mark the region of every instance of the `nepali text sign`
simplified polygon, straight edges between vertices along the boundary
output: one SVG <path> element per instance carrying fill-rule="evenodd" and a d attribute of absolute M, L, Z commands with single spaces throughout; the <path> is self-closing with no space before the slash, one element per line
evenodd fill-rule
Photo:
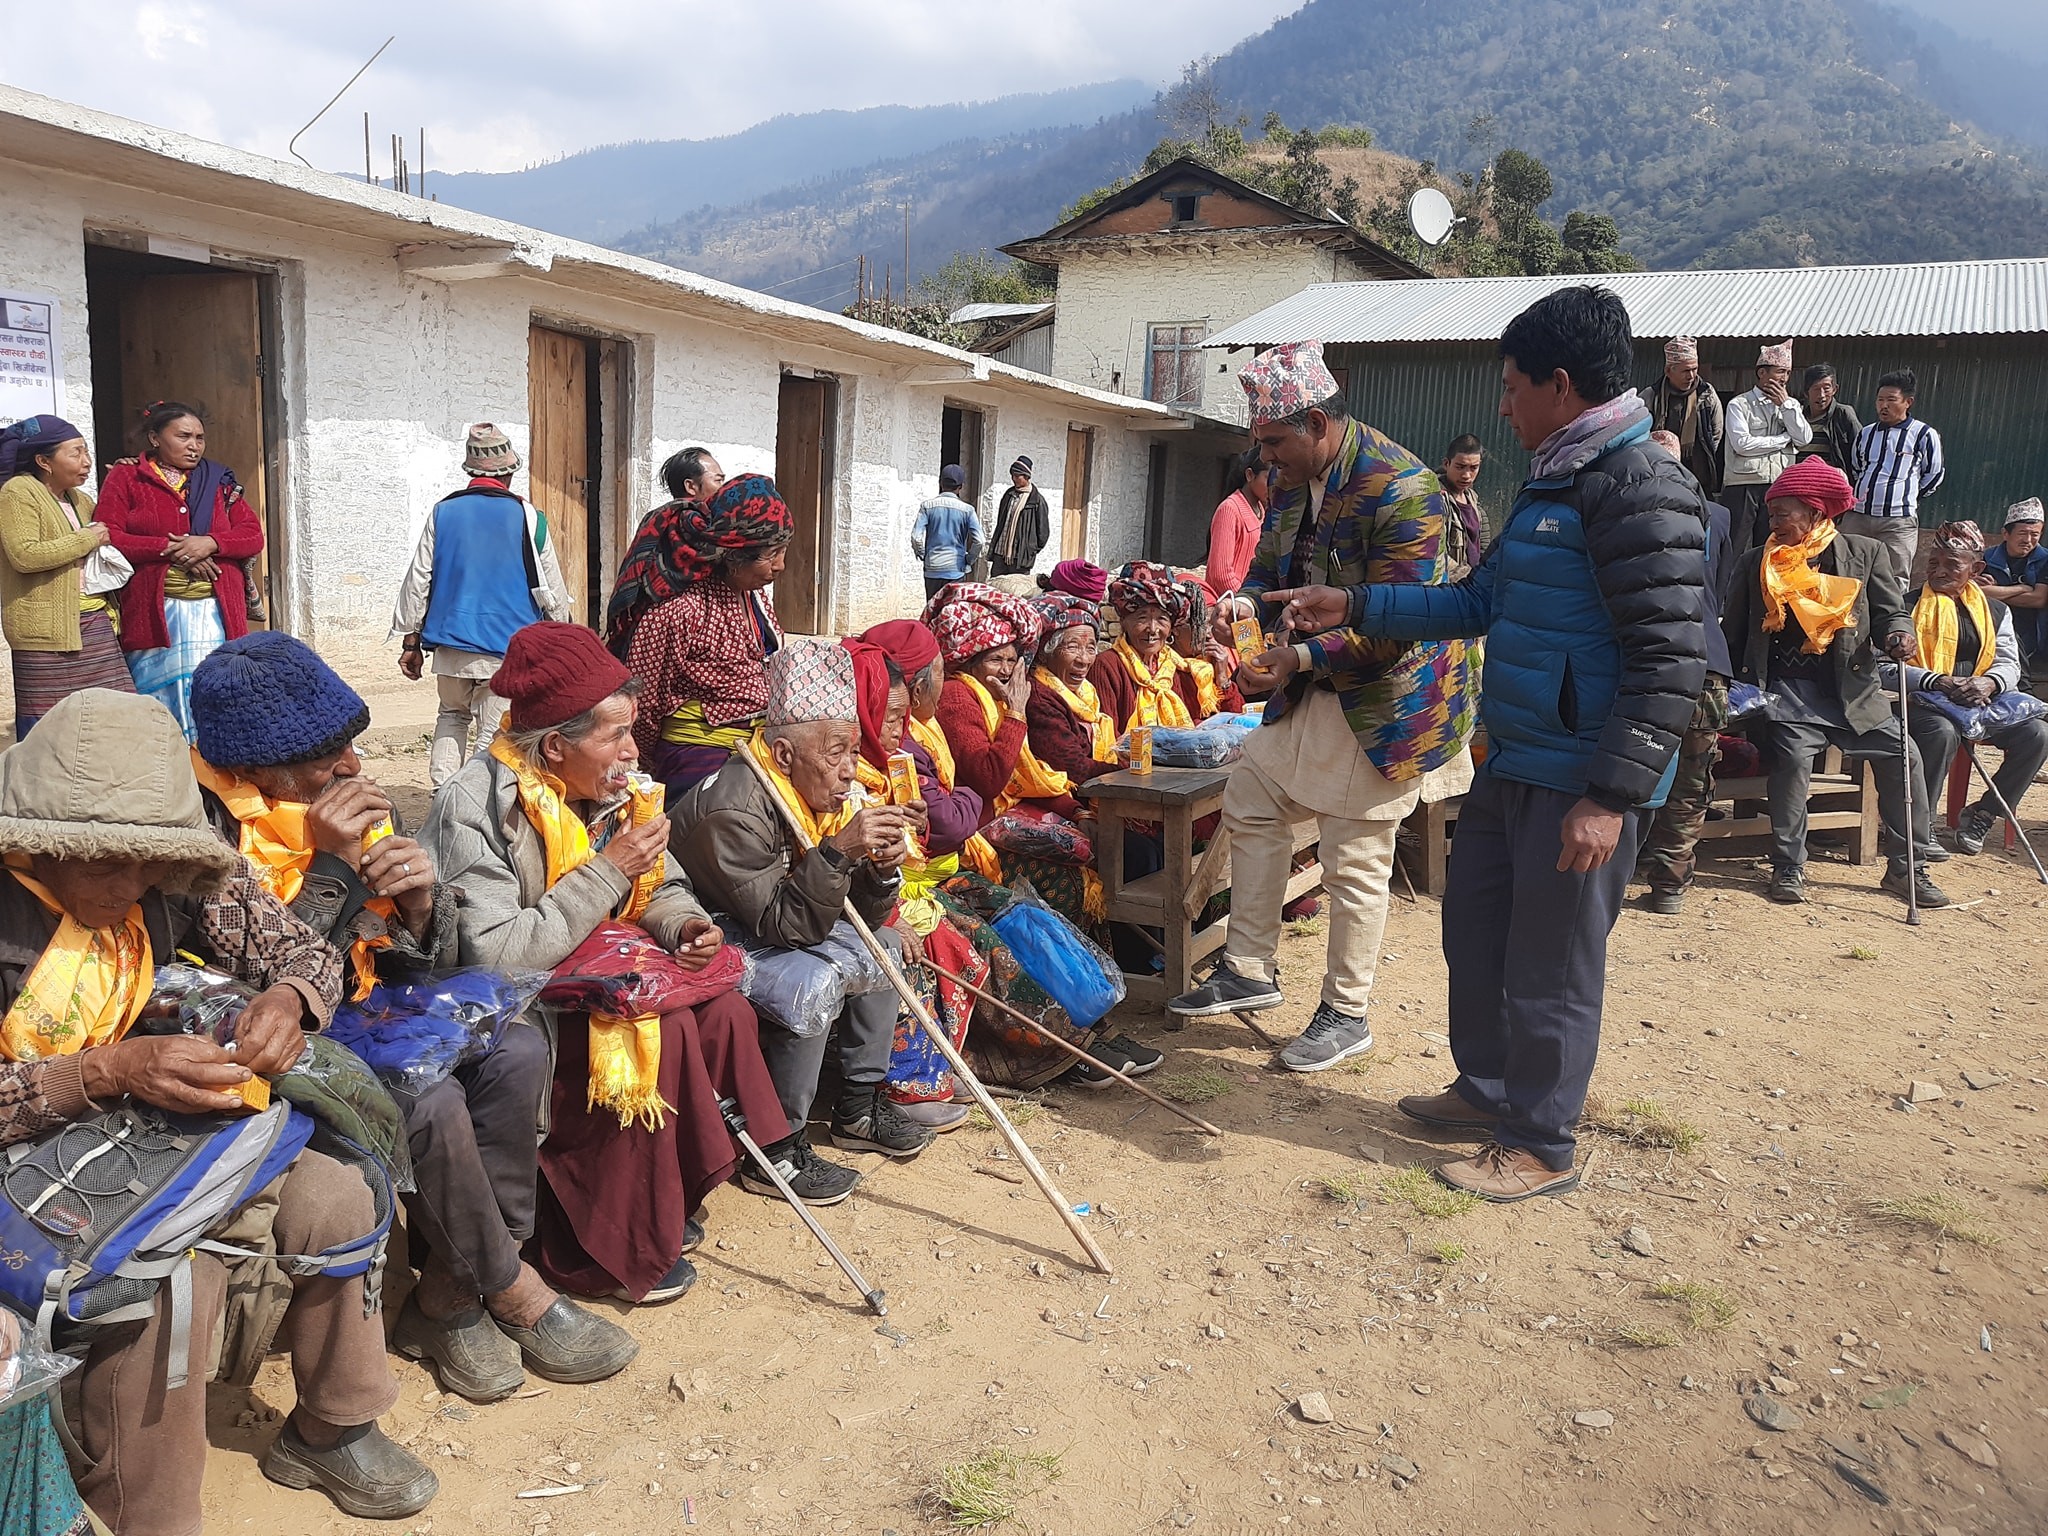
<path fill-rule="evenodd" d="M 58 305 L 47 296 L 0 291 L 0 426 L 32 415 L 59 414 L 60 358 L 58 342 Z"/>

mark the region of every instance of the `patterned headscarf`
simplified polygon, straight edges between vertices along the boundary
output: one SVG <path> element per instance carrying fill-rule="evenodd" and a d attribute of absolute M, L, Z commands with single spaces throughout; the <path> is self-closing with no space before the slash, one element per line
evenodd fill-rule
<path fill-rule="evenodd" d="M 1941 524 L 1933 533 L 1933 552 L 1946 553 L 1973 559 L 1980 557 L 1985 546 L 1983 531 L 1975 522 L 1954 521 Z"/>
<path fill-rule="evenodd" d="M 1766 501 L 1782 498 L 1796 499 L 1811 507 L 1830 520 L 1837 519 L 1857 503 L 1854 489 L 1841 470 L 1815 456 L 1800 460 L 1777 477 L 1766 492 Z"/>
<path fill-rule="evenodd" d="M 1339 394 L 1338 387 L 1324 360 L 1322 344 L 1316 340 L 1280 344 L 1259 355 L 1239 373 L 1239 381 L 1246 393 L 1252 423 L 1263 424 L 1281 421 L 1324 403 Z"/>
<path fill-rule="evenodd" d="M 1179 579 L 1169 567 L 1151 562 L 1133 562 L 1108 588 L 1108 599 L 1120 614 L 1127 614 L 1144 605 L 1159 607 L 1177 625 L 1187 620 L 1190 610 L 1189 600 L 1179 583 Z"/>
<path fill-rule="evenodd" d="M 607 612 L 606 644 L 623 660 L 639 620 L 654 607 L 715 574 L 720 557 L 739 551 L 776 548 L 793 538 L 793 520 L 772 479 L 761 474 L 730 479 L 708 503 L 675 500 L 655 509 L 644 521 L 624 559 Z"/>
<path fill-rule="evenodd" d="M 949 668 L 1004 644 L 1015 644 L 1021 656 L 1030 657 L 1040 640 L 1044 621 L 1028 602 L 982 583 L 956 581 L 933 598 L 923 613 L 923 623 L 933 631 Z"/>
<path fill-rule="evenodd" d="M 2024 524 L 2040 524 L 2044 522 L 2044 509 L 2042 500 L 2038 497 L 2030 497 L 2009 505 L 2004 517 L 2003 526 L 2007 528 Z"/>
<path fill-rule="evenodd" d="M 1047 592 L 1029 600 L 1046 625 L 1041 647 L 1048 645 L 1067 629 L 1083 625 L 1090 626 L 1099 641 L 1104 635 L 1099 605 L 1063 592 Z"/>
<path fill-rule="evenodd" d="M 784 646 L 766 660 L 768 691 L 763 723 L 768 728 L 819 721 L 856 721 L 858 717 L 855 657 L 840 644 L 800 642 Z"/>

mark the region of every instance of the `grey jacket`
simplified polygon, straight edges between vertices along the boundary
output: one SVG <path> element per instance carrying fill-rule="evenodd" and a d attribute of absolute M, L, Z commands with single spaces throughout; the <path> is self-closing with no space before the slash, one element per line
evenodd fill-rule
<path fill-rule="evenodd" d="M 629 897 L 632 883 L 607 859 L 596 856 L 547 888 L 544 844 L 518 804 L 516 778 L 492 757 L 472 758 L 436 795 L 420 839 L 434 857 L 441 881 L 457 892 L 461 962 L 509 971 L 550 969 L 560 963 Z M 674 948 L 687 920 L 706 916 L 678 862 L 670 857 L 663 882 L 637 924 L 666 948 Z"/>
<path fill-rule="evenodd" d="M 1879 678 L 1878 659 L 1883 640 L 1894 634 L 1913 634 L 1912 618 L 1884 546 L 1869 538 L 1838 533 L 1827 554 L 1833 557 L 1833 574 L 1858 580 L 1861 584 L 1854 609 L 1852 626 L 1839 632 L 1828 649 L 1834 664 L 1834 679 L 1848 723 L 1859 733 L 1879 728 L 1893 714 Z M 1722 624 L 1740 679 L 1769 690 L 1772 635 L 1761 628 L 1766 613 L 1760 577 L 1763 547 L 1747 552 L 1737 573 Z"/>

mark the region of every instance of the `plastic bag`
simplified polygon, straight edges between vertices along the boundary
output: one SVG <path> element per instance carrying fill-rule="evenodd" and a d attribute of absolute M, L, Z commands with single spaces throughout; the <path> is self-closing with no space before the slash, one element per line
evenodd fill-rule
<path fill-rule="evenodd" d="M 1258 725 L 1261 717 L 1253 714 L 1221 713 L 1190 727 L 1155 726 L 1152 733 L 1153 762 L 1159 766 L 1213 768 L 1234 762 L 1241 754 L 1245 740 Z M 1129 743 L 1127 734 L 1117 743 L 1119 756 L 1128 762 Z"/>
<path fill-rule="evenodd" d="M 1776 696 L 1749 683 L 1732 681 L 1728 687 L 1728 713 L 1726 723 L 1733 724 L 1767 717 L 1777 701 Z"/>
<path fill-rule="evenodd" d="M 1073 864 L 1093 864 L 1094 852 L 1092 842 L 1074 823 L 1055 813 L 1020 805 L 998 816 L 983 830 L 983 834 L 994 848 L 1023 857 Z"/>
<path fill-rule="evenodd" d="M 629 924 L 606 919 L 545 979 L 538 996 L 548 1007 L 627 1018 L 654 1016 L 696 1005 L 743 986 L 747 968 L 746 956 L 734 943 L 726 942 L 707 965 L 695 972 L 686 970 L 650 934 Z"/>
<path fill-rule="evenodd" d="M 989 921 L 1027 975 L 1064 1008 L 1075 1026 L 1092 1027 L 1126 997 L 1124 977 L 1109 956 L 1081 933 L 1073 924 L 1045 904 L 1028 881 L 1020 879 L 1009 888 L 1017 898 Z"/>
<path fill-rule="evenodd" d="M 820 944 L 802 949 L 779 949 L 747 945 L 751 971 L 739 989 L 757 1009 L 800 1038 L 813 1038 L 826 1032 L 842 1011 L 848 998 L 890 988 L 891 981 L 850 924 L 838 921 Z"/>
<path fill-rule="evenodd" d="M 10 1408 L 53 1387 L 83 1362 L 79 1358 L 47 1352 L 39 1346 L 32 1331 L 25 1331 L 23 1320 L 10 1311 L 0 1308 L 0 1411 Z"/>
<path fill-rule="evenodd" d="M 257 994 L 256 989 L 216 969 L 179 961 L 159 967 L 153 979 L 151 999 L 139 1017 L 133 1032 L 139 1034 L 184 1034 L 207 1037 L 223 1047 L 233 1040 L 237 1018 Z"/>
<path fill-rule="evenodd" d="M 1938 691 L 1916 689 L 1911 708 L 1930 709 L 1950 720 L 1966 741 L 1978 741 L 2017 724 L 2048 717 L 2048 704 L 2030 694 L 2016 690 L 2003 691 L 1984 706 L 1972 706 L 1961 703 Z"/>
<path fill-rule="evenodd" d="M 342 1003 L 324 1035 L 347 1048 L 394 1088 L 416 1095 L 447 1077 L 456 1069 L 489 1053 L 506 1025 L 518 1017 L 541 991 L 545 972 L 508 976 L 480 967 L 458 969 L 414 983 L 376 986 L 361 1003 Z"/>

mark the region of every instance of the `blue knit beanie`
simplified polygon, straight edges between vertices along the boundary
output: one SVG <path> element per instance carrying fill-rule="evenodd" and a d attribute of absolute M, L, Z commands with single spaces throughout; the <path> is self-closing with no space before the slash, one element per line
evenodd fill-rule
<path fill-rule="evenodd" d="M 279 631 L 265 629 L 225 643 L 203 659 L 192 677 L 191 706 L 199 755 L 216 767 L 264 767 L 292 765 L 338 752 L 369 726 L 369 711 L 363 700 L 309 646 Z"/>

